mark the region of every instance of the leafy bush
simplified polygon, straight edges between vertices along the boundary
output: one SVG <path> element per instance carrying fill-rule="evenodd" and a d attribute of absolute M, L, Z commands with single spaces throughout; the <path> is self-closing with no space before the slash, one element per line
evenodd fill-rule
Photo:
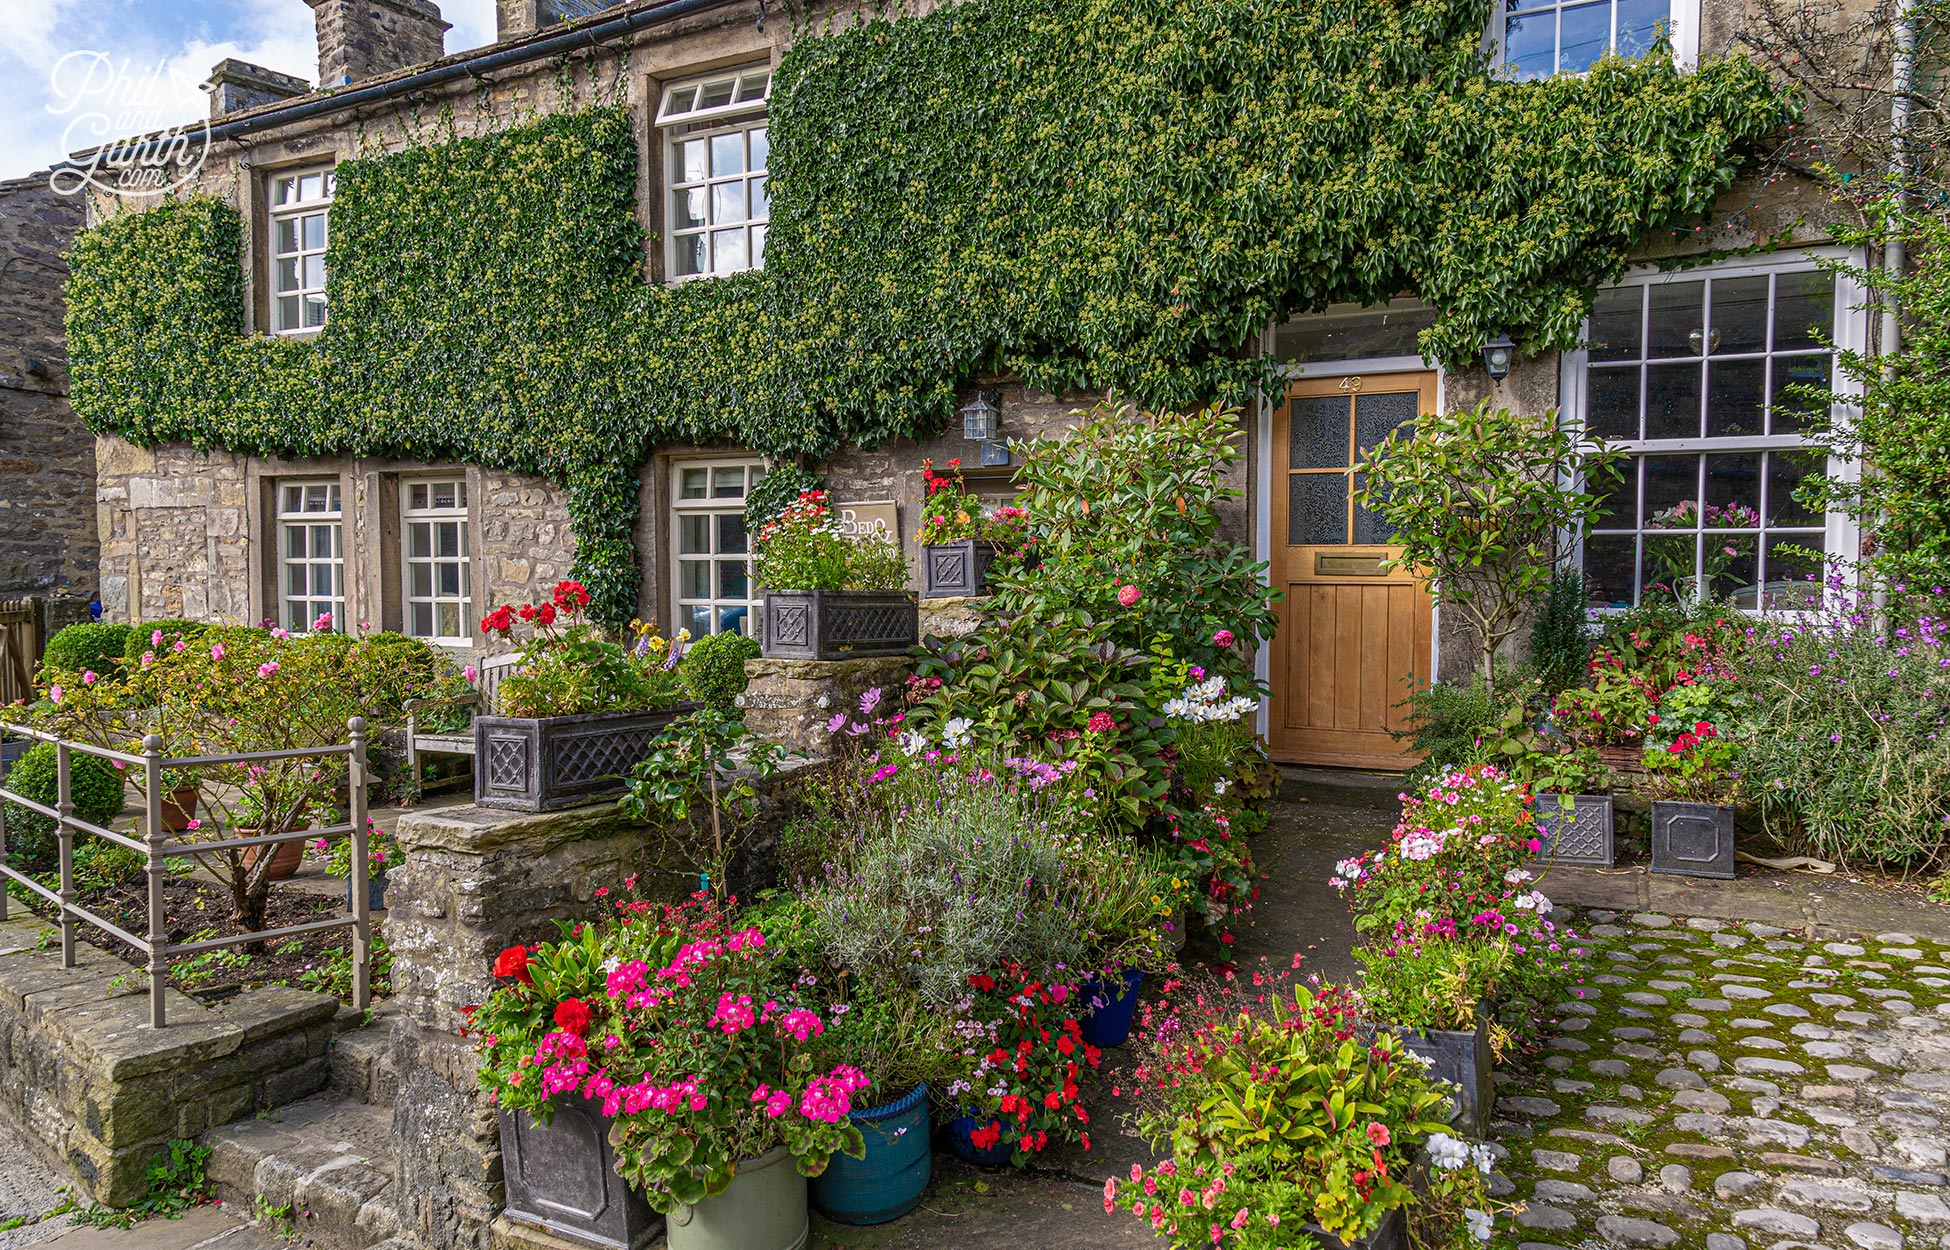
<path fill-rule="evenodd" d="M 689 697 L 712 708 L 728 711 L 735 706 L 735 700 L 746 688 L 745 661 L 760 656 L 761 646 L 757 640 L 736 632 L 723 632 L 704 637 L 689 645 L 678 668 L 679 681 Z"/>
<path fill-rule="evenodd" d="M 1438 776 L 1467 765 L 1491 762 L 1495 757 L 1495 739 L 1504 717 L 1516 700 L 1512 690 L 1492 691 L 1481 674 L 1472 674 L 1467 683 L 1437 682 L 1412 692 L 1405 701 L 1408 727 L 1400 735 L 1422 759 L 1405 778 L 1410 788 L 1421 788 Z"/>
<path fill-rule="evenodd" d="M 159 653 L 173 647 L 176 642 L 193 643 L 208 626 L 203 622 L 178 619 L 164 619 L 132 624 L 127 635 L 122 656 L 125 666 L 139 666 L 145 653 Z"/>
<path fill-rule="evenodd" d="M 131 630 L 128 625 L 102 622 L 84 622 L 69 625 L 56 632 L 48 642 L 43 660 L 44 669 L 76 674 L 92 671 L 98 674 L 110 674 L 123 659 Z"/>
<path fill-rule="evenodd" d="M 1834 860 L 1922 867 L 1950 864 L 1950 737 L 1943 732 L 1950 703 L 1950 629 L 1943 592 L 1889 604 L 1885 615 L 1866 599 L 1845 595 L 1837 585 L 1828 606 L 1811 619 L 1757 623 L 1743 666 L 1742 683 L 1752 695 L 1735 765 L 1744 775 L 1745 790 L 1769 822 L 1811 854 Z"/>
<path fill-rule="evenodd" d="M 907 565 L 892 540 L 883 536 L 853 537 L 843 534 L 834 520 L 824 491 L 806 491 L 753 535 L 753 576 L 768 590 L 897 590 L 907 585 Z"/>
<path fill-rule="evenodd" d="M 422 640 L 391 631 L 382 631 L 358 638 L 346 649 L 344 663 L 346 680 L 350 683 L 368 721 L 374 724 L 400 724 L 405 718 L 404 704 L 410 699 L 430 697 L 440 690 L 458 689 L 456 680 L 462 677 L 450 654 Z"/>
<path fill-rule="evenodd" d="M 102 826 L 122 811 L 126 801 L 121 774 L 101 759 L 76 751 L 69 751 L 71 794 L 75 817 Z M 45 872 L 58 865 L 59 849 L 54 819 L 9 802 L 6 806 L 7 859 L 17 870 L 30 873 Z M 11 766 L 5 777 L 6 788 L 26 799 L 54 808 L 58 798 L 58 768 L 57 747 L 44 741 L 33 746 Z"/>
<path fill-rule="evenodd" d="M 1557 571 L 1541 604 L 1531 635 L 1530 668 L 1545 690 L 1555 692 L 1583 681 L 1587 671 L 1592 645 L 1587 626 L 1587 595 L 1582 571 L 1565 566 Z"/>
<path fill-rule="evenodd" d="M 1082 1039 L 1080 1019 L 1083 1003 L 1077 986 L 1067 978 L 1044 978 L 1013 963 L 969 977 L 968 1026 L 962 1040 L 973 1070 L 948 1088 L 952 1106 L 978 1121 L 969 1134 L 972 1145 L 983 1151 L 1005 1142 L 1011 1146 L 1011 1161 L 1021 1167 L 1054 1142 L 1075 1141 L 1089 1151 L 1088 1112 L 1081 1104 L 1080 1080 L 1100 1063 L 1100 1050 Z"/>

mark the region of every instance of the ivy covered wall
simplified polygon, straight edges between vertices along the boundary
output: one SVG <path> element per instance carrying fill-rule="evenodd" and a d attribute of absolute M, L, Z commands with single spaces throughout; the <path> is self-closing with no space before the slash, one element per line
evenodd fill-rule
<path fill-rule="evenodd" d="M 96 432 L 259 454 L 455 459 L 544 475 L 565 484 L 579 543 L 579 571 L 611 619 L 635 611 L 637 470 L 656 443 L 725 441 L 772 453 L 813 453 L 928 433 L 951 413 L 958 389 L 978 372 L 1014 371 L 1042 389 L 1119 387 L 1156 404 L 1186 405 L 1244 392 L 1262 376 L 1248 350 L 1265 325 L 1338 301 L 1378 302 L 1410 290 L 1441 310 L 1424 341 L 1429 355 L 1460 362 L 1501 331 L 1533 350 L 1573 343 L 1593 289 L 1618 273 L 1645 232 L 1697 218 L 1731 182 L 1746 150 L 1788 119 L 1788 106 L 1751 61 L 1723 60 L 1682 75 L 1666 59 L 1605 63 L 1586 76 L 1526 84 L 1493 82 L 1479 62 L 1484 0 L 963 0 L 932 12 L 802 37 L 785 57 L 772 98 L 771 226 L 764 272 L 670 287 L 645 285 L 635 202 L 637 121 L 624 106 L 595 107 L 491 134 L 342 163 L 332 217 L 329 326 L 309 342 L 243 336 L 242 224 L 229 206 L 203 196 L 108 221 L 77 241 L 68 296 L 74 406 Z"/>

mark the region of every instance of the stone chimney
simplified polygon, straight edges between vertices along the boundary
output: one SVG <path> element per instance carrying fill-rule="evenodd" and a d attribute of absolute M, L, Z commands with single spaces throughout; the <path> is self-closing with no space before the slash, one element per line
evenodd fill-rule
<path fill-rule="evenodd" d="M 304 0 L 315 12 L 320 88 L 330 90 L 440 58 L 444 53 L 444 35 L 450 24 L 442 20 L 438 6 L 428 0 Z"/>
<path fill-rule="evenodd" d="M 306 94 L 311 91 L 311 84 L 306 80 L 233 58 L 227 58 L 213 67 L 205 86 L 210 93 L 210 115 L 213 120 L 229 114 Z"/>
<path fill-rule="evenodd" d="M 561 23 L 589 18 L 607 9 L 618 7 L 627 0 L 496 0 L 497 42 L 513 39 Z"/>

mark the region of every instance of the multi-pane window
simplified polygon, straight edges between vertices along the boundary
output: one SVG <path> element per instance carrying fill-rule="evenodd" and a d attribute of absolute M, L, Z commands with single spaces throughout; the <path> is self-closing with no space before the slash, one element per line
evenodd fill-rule
<path fill-rule="evenodd" d="M 1723 598 L 1748 609 L 1788 608 L 1803 598 L 1824 547 L 1828 518 L 1796 501 L 1795 491 L 1806 476 L 1826 472 L 1825 460 L 1807 444 L 1806 430 L 1823 409 L 1799 388 L 1830 386 L 1838 297 L 1832 274 L 1806 268 L 1695 278 L 1661 277 L 1600 292 L 1589 327 L 1582 396 L 1586 432 L 1628 452 L 1624 476 L 1584 544 L 1584 565 L 1594 604 L 1623 608 L 1651 596 Z"/>
<path fill-rule="evenodd" d="M 1502 17 L 1501 40 L 1504 66 L 1511 76 L 1520 79 L 1544 78 L 1559 72 L 1583 73 L 1614 47 L 1622 57 L 1642 56 L 1649 51 L 1659 27 L 1674 17 L 1667 0 L 1506 0 Z"/>
<path fill-rule="evenodd" d="M 325 260 L 330 202 L 335 188 L 335 173 L 329 169 L 277 175 L 271 181 L 270 208 L 272 315 L 273 331 L 282 334 L 305 332 L 324 326 L 327 317 Z"/>
<path fill-rule="evenodd" d="M 750 574 L 749 545 L 744 516 L 746 493 L 766 473 L 762 463 L 742 462 L 684 462 L 673 467 L 674 521 L 675 613 L 676 629 L 688 629 L 694 638 L 717 632 L 742 632 L 756 637 L 761 595 Z"/>
<path fill-rule="evenodd" d="M 468 503 L 466 481 L 458 479 L 407 482 L 401 486 L 405 631 L 411 636 L 449 645 L 468 645 L 474 640 L 468 534 Z"/>
<path fill-rule="evenodd" d="M 769 152 L 765 111 L 771 80 L 769 67 L 730 72 L 668 88 L 657 117 L 667 154 L 669 272 L 675 280 L 762 268 L 769 210 L 766 174 Z"/>
<path fill-rule="evenodd" d="M 283 482 L 278 488 L 278 518 L 280 618 L 284 627 L 295 632 L 311 631 L 316 627 L 343 631 L 345 612 L 344 538 L 341 487 L 337 481 Z"/>

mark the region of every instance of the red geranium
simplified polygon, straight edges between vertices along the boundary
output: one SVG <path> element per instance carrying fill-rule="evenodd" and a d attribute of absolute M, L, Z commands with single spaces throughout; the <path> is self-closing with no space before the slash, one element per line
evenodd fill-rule
<path fill-rule="evenodd" d="M 528 952 L 524 946 L 513 946 L 503 949 L 496 959 L 493 969 L 494 976 L 502 978 L 511 978 L 525 985 L 532 985 L 532 977 L 528 970 Z"/>
<path fill-rule="evenodd" d="M 558 1028 L 579 1037 L 585 1035 L 591 1019 L 590 1007 L 580 999 L 570 998 L 558 1004 L 553 1014 L 553 1020 Z"/>

